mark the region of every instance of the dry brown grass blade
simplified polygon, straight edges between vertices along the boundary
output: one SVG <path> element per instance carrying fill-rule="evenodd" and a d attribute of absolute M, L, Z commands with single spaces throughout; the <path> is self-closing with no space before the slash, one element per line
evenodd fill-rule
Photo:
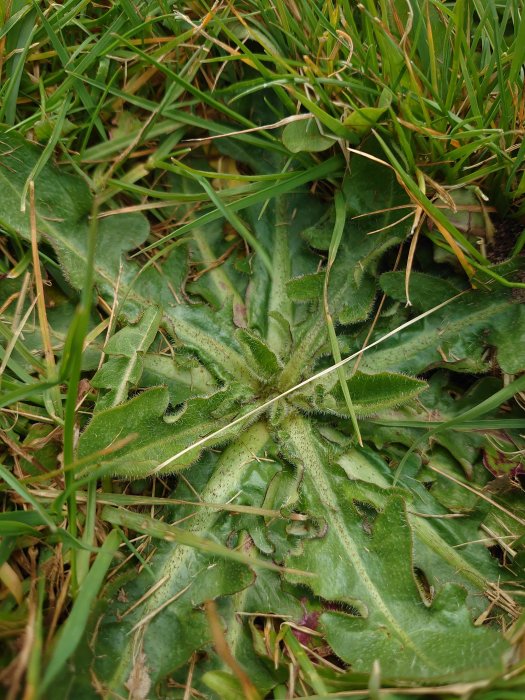
<path fill-rule="evenodd" d="M 246 129 L 233 131 L 227 133 L 204 137 L 200 138 L 186 139 L 183 143 L 205 142 L 249 133 L 272 130 L 279 128 L 293 122 L 308 119 L 313 119 L 314 115 L 310 113 L 302 113 L 287 117 L 273 123 Z"/>
<path fill-rule="evenodd" d="M 22 604 L 24 597 L 23 593 L 22 582 L 18 574 L 12 566 L 8 562 L 4 562 L 0 567 L 0 580 L 13 596 L 19 606 Z"/>
<path fill-rule="evenodd" d="M 224 633 L 215 602 L 209 599 L 205 604 L 205 608 L 215 648 L 218 654 L 223 661 L 231 670 L 240 682 L 245 700 L 260 700 L 260 696 L 257 690 L 244 670 L 235 659 L 230 649 Z"/>
<path fill-rule="evenodd" d="M 406 267 L 405 276 L 405 287 L 406 305 L 411 307 L 410 294 L 410 279 L 413 263 L 423 219 L 423 210 L 419 206 L 416 210 L 411 232 L 411 238 Z"/>
<path fill-rule="evenodd" d="M 5 697 L 6 700 L 14 700 L 18 697 L 23 676 L 27 669 L 36 635 L 35 631 L 37 616 L 37 594 L 36 592 L 37 582 L 35 578 L 31 583 L 31 589 L 28 598 L 28 611 L 27 620 L 19 654 L 9 666 L 4 670 L 7 674 L 8 688 Z M 30 700 L 34 695 L 27 692 L 23 695 L 23 700 Z"/>
<path fill-rule="evenodd" d="M 41 270 L 38 247 L 38 240 L 35 197 L 35 184 L 32 179 L 29 184 L 30 220 L 31 242 L 31 248 L 37 298 L 37 307 L 41 334 L 46 363 L 49 376 L 55 371 L 55 360 L 47 318 L 43 280 Z"/>
<path fill-rule="evenodd" d="M 151 611 L 145 616 L 138 621 L 130 631 L 129 634 L 134 633 L 143 628 L 149 621 L 155 617 L 164 609 L 170 605 L 183 595 L 192 585 L 193 582 L 191 582 L 179 591 L 173 596 L 171 597 L 154 610 Z M 149 595 L 152 594 L 150 590 Z"/>

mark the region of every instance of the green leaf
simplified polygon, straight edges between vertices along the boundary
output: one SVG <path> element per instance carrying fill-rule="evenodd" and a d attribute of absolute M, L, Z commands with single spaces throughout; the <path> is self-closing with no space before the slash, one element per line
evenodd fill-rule
<path fill-rule="evenodd" d="M 250 557 L 243 553 L 233 550 L 214 541 L 169 524 L 159 522 L 154 518 L 141 514 L 134 513 L 125 509 L 106 506 L 103 510 L 101 516 L 102 520 L 133 530 L 154 538 L 163 539 L 170 542 L 174 542 L 180 545 L 200 550 L 207 554 L 217 556 L 247 565 L 251 565 L 265 569 L 277 569 L 276 565 L 266 560 Z"/>
<path fill-rule="evenodd" d="M 102 410 L 96 414 L 80 437 L 79 444 L 79 457 L 83 458 L 101 451 L 105 454 L 98 459 L 98 463 L 112 474 L 123 477 L 136 478 L 147 476 L 163 462 L 195 442 L 200 438 L 216 429 L 218 419 L 227 423 L 231 412 L 233 393 L 224 390 L 207 397 L 190 399 L 181 410 L 174 414 L 166 414 L 169 398 L 167 388 L 152 388 L 118 406 Z M 202 449 L 196 448 L 170 464 L 161 471 L 168 473 L 187 468 L 199 457 Z M 221 442 L 232 436 L 222 435 Z M 118 446 L 124 440 L 125 446 Z"/>
<path fill-rule="evenodd" d="M 360 416 L 370 415 L 388 407 L 397 406 L 404 403 L 413 398 L 427 387 L 425 382 L 404 375 L 392 373 L 380 373 L 371 375 L 358 372 L 346 381 L 350 393 L 356 414 Z M 307 406 L 312 409 L 344 417 L 350 417 L 340 384 L 329 377 L 327 381 L 312 384 L 310 390 L 305 397 Z M 302 404 L 294 397 L 293 401 L 300 405 Z"/>
<path fill-rule="evenodd" d="M 203 363 L 211 368 L 221 379 L 239 381 L 252 388 L 256 386 L 256 377 L 252 370 L 248 367 L 232 328 L 216 313 L 206 306 L 192 307 L 180 305 L 167 311 L 166 321 L 171 331 L 185 348 L 193 348 Z"/>
<path fill-rule="evenodd" d="M 311 273 L 289 280 L 286 286 L 287 292 L 291 300 L 298 302 L 318 300 L 322 293 L 324 281 L 324 273 Z"/>
<path fill-rule="evenodd" d="M 315 119 L 311 119 L 294 121 L 286 125 L 283 131 L 282 136 L 283 145 L 292 153 L 307 152 L 320 152 L 326 150 L 335 144 L 335 139 L 322 135 L 319 130 L 317 123 Z"/>
<path fill-rule="evenodd" d="M 129 358 L 134 358 L 137 353 L 142 353 L 146 352 L 154 341 L 159 325 L 161 315 L 160 310 L 154 307 L 145 308 L 144 314 L 136 324 L 127 326 L 112 336 L 106 344 L 104 350 L 107 355 L 120 355 Z"/>
<path fill-rule="evenodd" d="M 327 251 L 329 248 L 335 221 L 335 212 L 333 208 L 328 208 L 317 221 L 306 228 L 302 231 L 302 235 L 309 245 L 318 250 Z"/>
<path fill-rule="evenodd" d="M 461 290 L 447 279 L 436 277 L 425 273 L 411 272 L 409 279 L 409 295 L 411 304 L 416 308 L 425 311 L 458 294 Z M 406 275 L 405 271 L 382 273 L 379 279 L 380 286 L 386 294 L 397 301 L 407 302 L 405 287 Z"/>
<path fill-rule="evenodd" d="M 82 179 L 46 163 L 35 182 L 36 208 L 38 230 L 51 244 L 56 252 L 66 277 L 74 287 L 80 288 L 84 280 L 88 235 L 88 221 L 92 199 L 88 187 Z M 139 270 L 135 264 L 127 264 L 120 270 L 122 254 L 142 244 L 149 234 L 149 226 L 146 219 L 140 214 L 123 214 L 101 218 L 99 224 L 98 239 L 94 281 L 100 293 L 112 300 L 117 278 L 121 277 L 121 290 L 126 289 Z M 29 212 L 20 212 L 22 191 L 24 184 L 40 154 L 40 150 L 13 132 L 0 133 L 4 167 L 0 171 L 1 193 L 0 197 L 1 213 L 0 221 L 5 230 L 30 241 Z M 169 304 L 174 299 L 166 283 L 157 285 L 154 296 L 149 296 L 152 278 L 159 279 L 150 269 L 127 295 L 126 309 L 132 314 L 139 315 L 152 298 L 161 305 Z"/>
<path fill-rule="evenodd" d="M 138 384 L 143 371 L 143 363 L 142 356 L 152 344 L 158 330 L 161 317 L 161 311 L 154 307 L 147 307 L 138 323 L 133 326 L 127 326 L 111 337 L 104 349 L 106 354 L 114 356 L 99 369 L 90 382 L 96 388 L 104 388 L 112 390 L 97 401 L 97 410 L 118 405 L 127 397 L 129 388 Z"/>
<path fill-rule="evenodd" d="M 492 318 L 491 329 L 488 338 L 488 343 L 496 347 L 498 362 L 502 370 L 509 374 L 518 374 L 525 370 L 525 307 L 521 304 L 515 303 L 502 313 Z"/>
<path fill-rule="evenodd" d="M 399 221 L 398 207 L 409 206 L 407 197 L 391 172 L 385 168 L 378 179 L 377 164 L 365 158 L 358 157 L 352 160 L 350 174 L 344 179 L 343 188 L 347 212 L 346 221 L 336 259 L 331 269 L 328 291 L 329 311 L 334 323 L 351 324 L 366 320 L 371 313 L 376 295 L 377 285 L 375 277 L 377 265 L 385 252 L 404 238 L 408 232 L 406 223 Z M 297 382 L 305 367 L 311 367 L 304 359 L 318 352 L 327 344 L 327 331 L 324 310 L 320 304 L 317 316 L 311 316 L 300 330 L 299 338 L 283 371 L 280 387 L 285 389 Z M 324 250 L 329 249 L 335 222 L 335 214 L 327 212 L 322 215 L 315 226 L 303 232 L 308 242 Z"/>
<path fill-rule="evenodd" d="M 300 318 L 287 293 L 287 284 L 292 277 L 314 272 L 317 266 L 317 260 L 310 255 L 300 234 L 311 222 L 318 219 L 322 210 L 321 204 L 306 192 L 302 191 L 294 195 L 281 196 L 267 203 L 264 208 L 254 207 L 247 210 L 247 217 L 256 234 L 272 254 L 272 263 L 273 273 L 271 279 L 256 256 L 253 265 L 253 273 L 246 293 L 248 326 L 267 340 L 269 346 L 280 360 L 286 358 L 290 352 L 293 326 Z"/>
<path fill-rule="evenodd" d="M 326 452 L 310 431 L 304 419 L 291 419 L 287 425 L 287 448 L 291 459 L 303 467 L 303 502 L 308 509 L 325 523 L 324 536 L 304 541 L 302 553 L 288 558 L 288 562 L 318 573 L 312 586 L 315 594 L 329 602 L 332 610 L 339 601 L 341 612 L 325 612 L 321 618 L 329 641 L 335 652 L 361 672 L 371 673 L 375 659 L 379 661 L 382 674 L 398 678 L 416 678 L 420 681 L 470 680 L 486 677 L 488 663 L 493 674 L 501 671 L 509 645 L 495 630 L 474 627 L 464 603 L 465 594 L 457 587 L 445 587 L 428 608 L 425 604 L 413 572 L 412 535 L 403 500 L 395 495 L 386 501 L 381 513 L 369 523 L 364 523 L 357 506 L 366 496 L 351 495 L 352 491 L 327 463 Z M 379 504 L 371 502 L 371 513 L 377 512 Z M 467 647 L 462 647 L 464 633 Z"/>
<path fill-rule="evenodd" d="M 270 381 L 277 375 L 281 368 L 281 366 L 275 354 L 268 346 L 268 345 L 254 334 L 244 329 L 237 330 L 237 336 L 242 346 L 247 358 L 252 364 L 256 372 L 262 377 L 264 381 Z"/>
<path fill-rule="evenodd" d="M 328 641 L 336 653 L 358 672 L 370 672 L 372 661 L 378 660 L 383 677 L 424 682 L 472 681 L 502 673 L 510 650 L 509 644 L 495 630 L 488 627 L 475 627 L 465 605 L 466 591 L 458 585 L 448 584 L 441 589 L 429 604 L 424 601 L 410 565 L 412 544 L 404 506 L 400 498 L 391 499 L 373 525 L 373 530 L 362 556 L 371 588 L 380 593 L 376 604 L 367 604 L 367 614 L 360 617 L 343 612 L 325 612 L 321 617 Z M 388 586 L 380 585 L 388 579 Z M 358 643 L 360 651 L 354 651 Z"/>
<path fill-rule="evenodd" d="M 117 531 L 113 530 L 106 538 L 92 566 L 84 580 L 72 609 L 66 621 L 61 628 L 56 644 L 52 650 L 52 654 L 47 666 L 40 690 L 43 691 L 52 683 L 67 661 L 75 651 L 84 632 L 93 603 L 102 585 L 105 576 L 120 541 L 120 537 Z"/>
<path fill-rule="evenodd" d="M 366 232 L 381 230 L 379 234 L 370 234 L 371 238 L 387 235 L 403 238 L 409 231 L 410 223 L 403 219 L 413 206 L 405 191 L 398 182 L 395 172 L 385 165 L 380 165 L 366 156 L 370 155 L 382 159 L 383 153 L 380 148 L 372 143 L 367 143 L 367 149 L 364 155 L 352 154 L 350 164 L 350 171 L 346 176 L 343 182 L 343 190 L 345 194 L 349 215 L 362 217 L 360 220 Z"/>
<path fill-rule="evenodd" d="M 218 309 L 233 302 L 234 318 L 244 319 L 246 311 L 242 294 L 245 281 L 233 268 L 231 256 L 223 264 L 209 269 L 207 273 L 198 277 L 198 279 L 189 283 L 186 289 L 193 294 L 199 295 L 212 306 Z M 196 228 L 192 231 L 191 240 L 187 246 L 193 265 L 205 269 L 210 268 L 210 261 L 220 257 L 224 249 L 224 234 L 222 221 L 218 221 L 203 227 Z M 179 185 L 183 191 L 187 191 L 188 186 L 183 184 Z M 185 275 L 181 280 L 180 287 L 184 286 Z M 186 275 L 188 270 L 184 270 Z"/>
<path fill-rule="evenodd" d="M 166 386 L 169 392 L 170 404 L 175 406 L 182 403 L 192 396 L 197 395 L 209 395 L 215 392 L 219 387 L 213 376 L 196 358 L 177 354 L 170 356 L 153 353 L 146 353 L 142 359 L 143 371 L 140 380 L 141 387 Z"/>
<path fill-rule="evenodd" d="M 489 368 L 484 357 L 484 351 L 487 345 L 486 329 L 500 329 L 494 335 L 494 344 L 501 343 L 504 350 L 504 358 L 510 363 L 521 363 L 521 348 L 516 350 L 515 360 L 510 358 L 509 333 L 521 335 L 523 317 L 521 313 L 513 319 L 512 297 L 502 292 L 485 293 L 478 291 L 467 292 L 443 310 L 426 318 L 422 323 L 400 332 L 395 339 L 386 341 L 381 347 L 363 357 L 360 367 L 363 371 L 374 372 L 385 370 L 418 373 L 432 366 L 443 366 L 458 371 L 486 372 Z M 516 330 L 510 331 L 513 320 L 517 322 Z M 400 318 L 396 316 L 394 324 L 399 325 Z M 377 333 L 385 333 L 384 328 L 380 328 Z"/>
<path fill-rule="evenodd" d="M 344 119 L 343 124 L 361 137 L 365 135 L 373 128 L 388 109 L 388 105 L 383 107 L 364 107 L 354 110 L 349 116 Z"/>
<path fill-rule="evenodd" d="M 124 357 L 110 358 L 96 373 L 92 379 L 91 383 L 93 387 L 104 389 L 118 389 L 122 387 L 121 397 L 119 401 L 116 392 L 112 395 L 107 405 L 101 399 L 97 404 L 98 409 L 117 405 L 128 394 L 128 385 L 133 386 L 137 385 L 141 377 L 143 368 L 141 359 L 137 355 L 131 363 L 129 358 Z"/>
<path fill-rule="evenodd" d="M 89 664 L 94 664 L 94 670 L 108 692 L 125 693 L 125 686 L 136 663 L 136 645 L 140 642 L 144 652 L 143 663 L 148 667 L 151 684 L 162 681 L 188 660 L 192 653 L 210 643 L 210 632 L 201 606 L 204 601 L 242 591 L 254 581 L 254 574 L 245 566 L 227 559 L 219 559 L 194 549 L 167 542 L 159 544 L 158 552 L 152 563 L 154 570 L 154 581 L 144 570 L 138 578 L 133 571 L 115 585 L 110 593 L 108 610 L 101 622 L 96 639 L 96 658 L 89 652 L 88 637 L 83 654 L 87 654 L 88 664 L 80 656 L 75 668 L 77 673 L 89 677 Z M 182 481 L 175 496 L 188 501 L 195 501 L 195 488 L 199 491 L 198 507 L 185 506 L 176 510 L 177 519 L 182 518 L 181 528 L 192 534 L 231 546 L 231 534 L 235 527 L 235 517 L 223 515 L 207 504 L 231 502 L 243 487 L 243 480 L 249 477 L 251 467 L 263 453 L 269 438 L 268 431 L 262 423 L 256 423 L 218 456 L 210 452 L 188 473 L 192 486 L 192 491 Z M 253 592 L 253 609 L 266 599 L 267 591 L 275 591 L 276 575 L 256 574 L 263 585 L 259 593 Z M 120 615 L 126 611 L 159 581 L 164 581 L 136 609 L 121 619 Z M 118 593 L 126 582 L 125 603 Z M 69 685 L 72 677 L 69 673 L 62 681 Z M 283 605 L 290 606 L 290 599 L 284 597 Z"/>

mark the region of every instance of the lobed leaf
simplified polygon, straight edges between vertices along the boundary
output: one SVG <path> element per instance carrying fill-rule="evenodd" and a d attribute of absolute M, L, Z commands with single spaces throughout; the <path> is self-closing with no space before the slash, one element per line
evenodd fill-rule
<path fill-rule="evenodd" d="M 429 604 L 423 600 L 412 569 L 408 564 L 412 559 L 410 531 L 403 502 L 398 498 L 392 498 L 374 523 L 372 533 L 362 555 L 370 590 L 366 614 L 360 617 L 342 611 L 324 612 L 320 619 L 333 650 L 358 672 L 371 672 L 371 660 L 378 660 L 383 677 L 439 682 L 456 681 L 472 681 L 501 673 L 510 652 L 509 645 L 496 630 L 488 627 L 475 627 L 465 605 L 466 591 L 456 584 L 446 584 Z"/>
<path fill-rule="evenodd" d="M 356 506 L 362 499 L 344 497 L 349 489 L 340 478 L 333 476 L 324 450 L 303 419 L 294 419 L 287 423 L 287 449 L 293 451 L 291 458 L 303 465 L 303 497 L 306 507 L 327 523 L 324 537 L 304 541 L 302 553 L 288 557 L 288 562 L 318 574 L 312 585 L 315 593 L 329 603 L 320 617 L 328 638 L 335 651 L 358 671 L 371 673 L 375 659 L 379 662 L 383 674 L 398 678 L 416 678 L 420 681 L 471 680 L 486 677 L 487 663 L 491 664 L 490 672 L 496 673 L 502 669 L 509 650 L 508 643 L 493 629 L 475 628 L 464 605 L 465 592 L 456 586 L 445 586 L 428 608 L 416 583 L 413 567 L 412 536 L 403 501 L 397 494 L 386 501 L 381 513 L 365 527 Z M 490 648 L 488 661 L 481 652 Z"/>
<path fill-rule="evenodd" d="M 190 399 L 178 413 L 167 414 L 169 396 L 167 388 L 159 387 L 147 390 L 119 406 L 101 410 L 96 414 L 80 437 L 78 451 L 80 458 L 102 451 L 103 455 L 98 462 L 113 475 L 137 478 L 147 476 L 161 463 L 216 429 L 218 420 L 227 425 L 229 417 L 233 417 L 232 404 L 236 398 L 231 391 L 218 391 L 208 397 Z M 196 448 L 170 464 L 162 471 L 168 473 L 186 468 L 199 458 L 202 448 Z M 223 442 L 231 438 L 230 434 L 224 434 L 219 441 Z M 120 447 L 112 447 L 124 440 L 126 444 Z"/>
<path fill-rule="evenodd" d="M 127 326 L 113 335 L 105 346 L 104 350 L 107 355 L 117 356 L 110 359 L 97 371 L 91 381 L 92 387 L 110 389 L 112 390 L 97 401 L 97 410 L 117 405 L 127 398 L 129 388 L 137 385 L 141 378 L 143 371 L 143 356 L 153 342 L 158 331 L 161 318 L 161 311 L 155 307 L 151 306 L 146 308 L 139 322 L 132 326 Z"/>
<path fill-rule="evenodd" d="M 107 612 L 98 624 L 95 638 L 86 637 L 83 651 L 75 663 L 74 686 L 79 687 L 94 673 L 107 693 L 125 693 L 127 683 L 137 662 L 137 650 L 141 648 L 151 684 L 166 681 L 170 674 L 187 661 L 193 652 L 206 646 L 210 641 L 210 632 L 201 605 L 205 600 L 233 594 L 244 590 L 256 580 L 262 583 L 250 595 L 254 607 L 265 599 L 267 591 L 273 590 L 276 575 L 257 574 L 257 580 L 249 568 L 231 560 L 214 557 L 194 549 L 162 542 L 153 560 L 154 580 L 144 569 L 139 577 L 129 573 L 108 592 L 109 597 L 100 602 Z M 262 423 L 256 423 L 218 456 L 208 453 L 192 472 L 191 481 L 204 505 L 196 510 L 190 506 L 177 510 L 176 518 L 183 518 L 180 527 L 188 532 L 226 545 L 235 526 L 235 519 L 205 505 L 230 502 L 243 487 L 244 480 L 249 477 L 251 467 L 262 454 L 269 439 L 268 431 Z M 157 581 L 162 583 L 138 607 L 126 614 L 133 601 L 138 601 Z M 187 501 L 195 499 L 195 494 L 182 483 L 175 495 Z M 285 596 L 281 604 L 289 611 L 290 598 Z M 70 685 L 71 677 L 68 673 L 62 680 L 63 685 Z M 118 592 L 126 581 L 125 600 Z M 95 644 L 96 656 L 92 655 L 89 644 Z"/>
<path fill-rule="evenodd" d="M 193 205 L 204 201 L 197 187 L 205 184 L 218 208 L 183 226 L 184 239 L 153 265 L 140 266 L 125 254 L 144 242 L 150 230 L 141 215 L 102 216 L 94 274 L 97 292 L 127 324 L 110 338 L 104 350 L 110 357 L 92 379 L 93 386 L 106 390 L 78 441 L 78 457 L 120 477 L 132 478 L 190 468 L 175 496 L 200 503 L 148 515 L 105 511 L 106 516 L 142 533 L 165 537 L 175 534 L 186 544 L 212 542 L 206 551 L 162 541 L 139 575 L 132 565 L 101 597 L 82 642 L 70 660 L 72 673 L 60 672 L 61 695 L 81 693 L 93 681 L 104 694 L 128 696 L 139 687 L 169 697 L 171 678 L 186 684 L 188 659 L 202 651 L 192 672 L 199 693 L 224 682 L 237 693 L 238 687 L 214 650 L 201 604 L 215 598 L 229 646 L 263 697 L 286 679 L 287 666 L 272 659 L 282 640 L 277 629 L 282 620 L 301 625 L 304 645 L 315 650 L 314 632 L 358 673 L 371 674 L 378 659 L 382 675 L 399 682 L 431 683 L 475 680 L 503 669 L 509 647 L 495 625 L 475 627 L 472 620 L 486 609 L 485 594 L 509 576 L 478 541 L 480 524 L 491 521 L 475 493 L 462 498 L 431 467 L 472 470 L 483 443 L 452 432 L 455 405 L 445 398 L 451 380 L 440 380 L 435 366 L 479 372 L 488 370 L 488 345 L 496 346 L 501 367 L 517 372 L 524 362 L 511 333 L 522 333 L 523 314 L 505 293 L 468 292 L 439 312 L 361 357 L 358 374 L 348 367 L 340 372 L 359 415 L 377 414 L 374 421 L 362 421 L 369 447 L 352 449 L 343 392 L 335 371 L 276 402 L 267 413 L 242 421 L 243 416 L 327 365 L 331 348 L 321 294 L 335 221 L 332 208 L 299 186 L 290 195 L 284 158 L 228 140 L 216 142 L 257 175 L 275 175 L 271 202 L 237 188 L 230 197 L 210 191 L 208 167 L 183 166 L 199 178 L 181 180 L 182 165 L 164 182 Z M 350 354 L 406 321 L 404 272 L 383 273 L 387 250 L 405 240 L 411 204 L 391 171 L 354 153 L 343 185 L 345 226 L 330 274 L 327 299 L 337 345 Z M 77 288 L 84 274 L 86 234 L 92 199 L 83 181 L 46 164 L 36 182 L 38 229 L 54 249 L 66 276 Z M 40 157 L 37 149 L 10 133 L 1 132 L 6 169 L 0 169 L 0 224 L 13 236 L 29 240 L 28 218 L 18 210 L 26 177 Z M 449 423 L 427 451 L 405 458 L 397 487 L 393 486 L 393 469 L 420 429 L 412 425 L 433 413 Z M 432 278 L 413 271 L 410 288 L 415 307 L 427 308 L 456 290 L 455 278 Z M 236 547 L 230 557 L 285 563 L 315 575 L 308 581 L 295 573 L 258 572 L 214 556 Z M 282 632 L 305 677 L 317 693 L 330 688 L 291 632 Z M 12 358 L 8 370 L 26 384 L 37 365 L 28 354 Z M 379 282 L 389 298 L 370 338 L 364 322 L 375 309 Z M 493 608 L 516 614 L 509 594 L 500 591 Z M 161 325 L 173 342 L 171 357 L 154 338 Z M 275 625 L 255 623 L 255 613 L 282 616 Z M 495 388 L 486 385 L 475 394 L 483 407 Z M 184 204 L 166 215 L 193 215 Z M 192 449 L 192 445 L 220 429 L 224 432 Z M 427 372 L 430 385 L 408 375 Z M 220 220 L 222 211 L 244 237 Z M 465 522 L 448 519 L 457 506 Z M 225 505 L 240 512 L 226 513 L 212 506 Z M 6 529 L 17 532 L 17 525 L 7 518 Z M 242 208 L 244 219 L 230 215 Z M 311 147 L 304 137 L 300 151 Z M 169 524 L 181 518 L 180 530 Z M 5 480 L 17 485 L 6 469 Z"/>
<path fill-rule="evenodd" d="M 428 317 L 420 324 L 400 332 L 394 339 L 386 341 L 381 347 L 364 356 L 360 366 L 362 370 L 373 372 L 388 370 L 415 373 L 434 366 L 443 366 L 458 371 L 472 371 L 480 373 L 488 370 L 485 351 L 487 344 L 501 345 L 503 369 L 520 367 L 523 360 L 521 346 L 517 345 L 512 358 L 508 342 L 510 337 L 520 337 L 525 331 L 523 324 L 523 314 L 513 304 L 511 295 L 501 292 L 486 293 L 478 291 L 469 291 L 441 311 Z M 372 339 L 384 332 L 384 327 L 380 327 Z M 399 324 L 399 317 L 394 321 Z"/>

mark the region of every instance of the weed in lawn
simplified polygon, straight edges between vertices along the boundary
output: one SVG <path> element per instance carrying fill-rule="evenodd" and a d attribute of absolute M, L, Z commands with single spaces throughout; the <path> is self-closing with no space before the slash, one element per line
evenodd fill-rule
<path fill-rule="evenodd" d="M 370 2 L 188 3 L 182 8 L 159 2 L 33 6 L 14 1 L 4 11 L 1 117 L 11 128 L 0 133 L 2 258 L 2 423 L 5 512 L 0 518 L 4 680 L 13 699 L 26 681 L 25 697 L 123 695 L 135 697 L 325 697 L 330 694 L 396 692 L 494 697 L 523 691 L 519 664 L 490 690 L 488 682 L 519 657 L 523 524 L 518 459 L 524 451 L 519 396 L 523 389 L 523 310 L 516 302 L 523 286 L 520 221 L 523 214 L 523 4 Z M 518 228 L 514 241 L 504 244 L 496 216 Z M 41 142 L 42 149 L 31 148 L 17 133 Z M 356 353 L 335 372 L 324 370 Z"/>

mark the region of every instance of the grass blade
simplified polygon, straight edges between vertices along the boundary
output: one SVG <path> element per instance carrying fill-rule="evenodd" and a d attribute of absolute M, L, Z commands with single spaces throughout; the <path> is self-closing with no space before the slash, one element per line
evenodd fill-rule
<path fill-rule="evenodd" d="M 74 652 L 78 645 L 84 633 L 92 605 L 99 592 L 114 555 L 119 545 L 120 539 L 118 532 L 114 529 L 106 538 L 89 572 L 85 578 L 68 617 L 61 629 L 56 643 L 46 668 L 42 684 L 39 690 L 40 696 L 47 690 L 54 679 Z"/>

